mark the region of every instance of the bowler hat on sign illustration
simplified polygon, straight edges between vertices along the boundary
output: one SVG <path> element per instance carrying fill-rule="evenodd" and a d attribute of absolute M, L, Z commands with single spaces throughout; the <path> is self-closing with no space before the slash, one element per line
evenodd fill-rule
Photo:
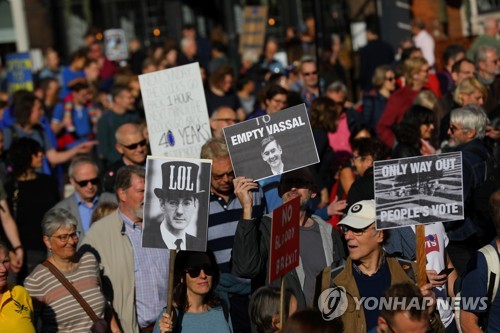
<path fill-rule="evenodd" d="M 162 177 L 163 181 L 162 188 L 155 188 L 154 192 L 157 197 L 161 199 L 164 199 L 168 197 L 182 197 L 195 196 L 205 191 L 199 191 L 199 165 L 194 163 L 182 161 L 172 161 L 162 164 Z"/>

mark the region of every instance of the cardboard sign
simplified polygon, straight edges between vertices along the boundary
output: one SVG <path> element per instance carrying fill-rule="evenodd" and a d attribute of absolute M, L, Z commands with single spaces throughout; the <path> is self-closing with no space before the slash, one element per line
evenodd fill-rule
<path fill-rule="evenodd" d="M 300 197 L 297 197 L 279 207 L 273 211 L 273 217 L 271 229 L 270 248 L 270 255 L 269 284 L 278 278 L 283 276 L 290 271 L 299 265 L 300 241 L 299 230 L 300 210 Z"/>
<path fill-rule="evenodd" d="M 202 146 L 211 136 L 208 113 L 200 70 L 198 63 L 186 65 L 146 74 L 139 76 L 142 95 L 149 134 L 152 154 L 158 156 L 199 158 Z"/>
<path fill-rule="evenodd" d="M 143 247 L 197 251 L 206 251 L 208 223 L 211 168 L 211 160 L 195 159 L 177 159 L 148 156 L 146 163 L 146 179 L 144 209 L 143 236 L 142 243 Z"/>
<path fill-rule="evenodd" d="M 128 57 L 128 47 L 125 36 L 125 33 L 123 29 L 110 29 L 104 31 L 105 46 L 105 50 L 106 56 L 109 60 L 115 61 L 126 60 Z"/>
<path fill-rule="evenodd" d="M 446 222 L 463 219 L 464 217 L 461 151 L 442 154 L 381 161 L 374 162 L 374 173 L 376 212 L 377 217 L 376 224 L 376 229 L 384 229 L 405 226 L 438 222 Z"/>
<path fill-rule="evenodd" d="M 319 162 L 319 159 L 305 104 L 301 104 L 278 112 L 271 115 L 266 115 L 227 127 L 223 129 L 234 171 L 236 176 L 244 176 L 258 180 L 280 174 Z"/>
<path fill-rule="evenodd" d="M 8 93 L 11 95 L 16 91 L 23 89 L 29 91 L 33 91 L 32 63 L 29 51 L 24 53 L 16 53 L 10 54 L 6 56 L 7 82 Z"/>
<path fill-rule="evenodd" d="M 243 16 L 242 33 L 240 34 L 239 53 L 242 54 L 249 51 L 255 52 L 259 56 L 262 54 L 267 26 L 267 6 L 245 6 Z"/>

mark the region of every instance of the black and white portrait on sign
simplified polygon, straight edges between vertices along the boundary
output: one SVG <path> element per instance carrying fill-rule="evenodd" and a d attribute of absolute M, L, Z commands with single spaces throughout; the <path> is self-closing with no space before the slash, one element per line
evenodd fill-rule
<path fill-rule="evenodd" d="M 142 246 L 147 247 L 197 251 L 206 251 L 211 164 L 211 160 L 181 160 L 148 156 L 146 167 L 146 179 L 143 236 Z"/>
<path fill-rule="evenodd" d="M 454 152 L 444 154 L 414 157 L 381 161 L 374 161 L 374 173 L 376 212 L 377 217 L 376 224 L 377 229 L 383 229 L 420 224 L 427 224 L 437 222 L 448 222 L 463 219 L 464 215 L 463 204 L 462 163 L 461 152 Z"/>
<path fill-rule="evenodd" d="M 301 104 L 278 112 L 271 115 L 266 115 L 224 128 L 224 133 L 234 170 L 236 176 L 243 176 L 257 180 L 280 174 L 319 162 L 319 159 L 305 106 Z"/>

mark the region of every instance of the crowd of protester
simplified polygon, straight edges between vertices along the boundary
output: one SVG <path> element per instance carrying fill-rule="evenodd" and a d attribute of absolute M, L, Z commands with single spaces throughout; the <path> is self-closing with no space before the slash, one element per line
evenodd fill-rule
<path fill-rule="evenodd" d="M 497 20 L 487 19 L 484 32 L 468 50 L 460 45 L 449 45 L 441 55 L 435 52 L 433 39 L 419 19 L 412 23 L 413 38 L 404 39 L 398 52 L 380 38 L 378 22 L 367 19 L 367 45 L 359 51 L 360 93 L 352 91 L 351 60 L 345 57 L 345 45 L 338 35 L 331 35 L 331 47 L 325 48 L 320 60 L 314 58 L 314 18 L 307 18 L 301 31 L 288 30 L 284 47 L 289 63 L 283 64 L 275 57 L 281 45 L 269 35 L 260 58 L 255 52 L 244 52 L 239 60 L 227 58 L 227 39 L 221 31 L 213 31 L 210 39 L 199 36 L 193 26 L 185 26 L 180 42 L 168 37 L 164 44 L 147 50 L 138 39 L 129 42 L 130 57 L 124 67 L 106 58 L 102 43 L 91 34 L 85 36 L 86 46 L 72 53 L 67 65 L 62 65 L 57 50 L 46 49 L 44 68 L 35 75 L 35 90 L 1 94 L 0 147 L 0 332 L 87 332 L 104 323 L 103 332 L 328 332 L 445 332 L 500 331 L 500 296 L 489 293 L 494 280 L 479 249 L 490 243 L 497 252 L 500 244 L 500 148 L 500 46 Z M 200 158 L 212 160 L 207 253 L 180 251 L 175 260 L 172 313 L 166 313 L 169 250 L 141 247 L 146 157 L 151 152 L 138 75 L 196 62 L 200 65 L 212 135 L 201 150 Z M 374 162 L 394 158 L 422 156 L 454 151 L 462 151 L 464 220 L 426 225 L 426 237 L 439 243 L 437 248 L 427 244 L 427 276 L 417 276 L 415 229 L 375 230 Z M 303 102 L 307 108 L 320 163 L 256 182 L 244 176 L 235 177 L 222 129 L 241 121 L 275 113 Z M 284 277 L 287 289 L 281 315 L 279 281 L 268 282 L 272 210 L 300 196 L 300 265 Z M 355 309 L 352 298 L 342 316 L 326 320 L 318 299 L 322 290 L 342 286 L 350 297 L 403 297 L 434 300 L 424 308 Z M 470 297 L 489 297 L 486 309 L 443 309 L 437 300 L 448 301 L 460 291 Z M 477 197 L 487 183 L 486 197 Z"/>

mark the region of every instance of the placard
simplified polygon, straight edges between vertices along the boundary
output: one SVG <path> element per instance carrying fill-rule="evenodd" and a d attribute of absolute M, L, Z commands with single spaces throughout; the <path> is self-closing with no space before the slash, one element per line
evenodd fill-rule
<path fill-rule="evenodd" d="M 211 136 L 208 113 L 200 70 L 198 62 L 146 74 L 140 75 L 139 78 L 150 140 L 150 144 L 153 155 L 160 156 L 176 157 L 199 158 L 202 146 Z"/>
<path fill-rule="evenodd" d="M 6 56 L 7 82 L 7 87 L 9 95 L 11 95 L 16 91 L 24 89 L 24 90 L 33 91 L 33 86 L 32 63 L 29 51 L 24 53 L 16 53 L 10 54 Z"/>
<path fill-rule="evenodd" d="M 376 229 L 384 229 L 405 226 L 459 220 L 464 218 L 461 151 L 442 154 L 381 161 L 374 161 L 374 171 L 376 214 Z"/>
<path fill-rule="evenodd" d="M 146 163 L 146 179 L 144 209 L 143 233 L 142 246 L 152 248 L 163 248 L 196 251 L 206 251 L 208 223 L 211 167 L 211 160 L 197 159 L 178 159 L 148 156 Z"/>
<path fill-rule="evenodd" d="M 105 46 L 105 50 L 106 56 L 109 60 L 115 61 L 126 60 L 128 57 L 128 46 L 126 40 L 125 33 L 123 29 L 109 29 L 104 31 Z"/>
<path fill-rule="evenodd" d="M 305 105 L 301 104 L 282 110 L 271 115 L 266 115 L 224 128 L 223 130 L 230 155 L 235 175 L 259 180 L 290 171 L 319 162 L 318 155 Z"/>
<path fill-rule="evenodd" d="M 242 54 L 249 51 L 253 51 L 259 56 L 261 55 L 263 50 L 266 31 L 267 23 L 267 6 L 245 6 L 243 16 L 242 31 L 240 35 L 239 48 L 239 53 Z"/>
<path fill-rule="evenodd" d="M 300 239 L 299 233 L 300 211 L 300 197 L 297 197 L 292 200 L 273 210 L 273 218 L 271 227 L 270 250 L 270 255 L 269 284 L 278 278 L 283 276 L 290 271 L 299 265 Z"/>

